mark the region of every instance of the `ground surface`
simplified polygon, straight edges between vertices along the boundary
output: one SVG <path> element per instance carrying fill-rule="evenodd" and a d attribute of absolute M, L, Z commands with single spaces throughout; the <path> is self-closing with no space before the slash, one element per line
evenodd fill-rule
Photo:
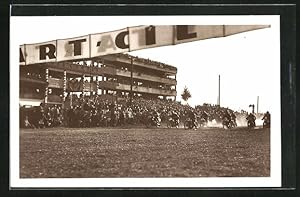
<path fill-rule="evenodd" d="M 270 129 L 257 129 L 237 128 L 229 130 L 218 128 L 204 128 L 196 130 L 172 129 L 163 128 L 157 129 L 136 128 L 132 129 L 110 128 L 88 128 L 82 129 L 58 128 L 50 129 L 26 129 L 20 131 L 20 178 L 27 178 L 33 177 L 46 178 L 54 177 L 58 178 L 69 177 L 75 178 L 106 177 L 211 177 L 232 176 L 237 177 L 270 176 Z"/>

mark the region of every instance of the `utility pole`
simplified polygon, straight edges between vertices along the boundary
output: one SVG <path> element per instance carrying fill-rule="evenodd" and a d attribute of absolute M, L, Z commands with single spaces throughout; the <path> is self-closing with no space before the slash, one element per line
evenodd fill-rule
<path fill-rule="evenodd" d="M 220 76 L 219 74 L 218 81 L 218 100 L 217 105 L 220 106 Z"/>

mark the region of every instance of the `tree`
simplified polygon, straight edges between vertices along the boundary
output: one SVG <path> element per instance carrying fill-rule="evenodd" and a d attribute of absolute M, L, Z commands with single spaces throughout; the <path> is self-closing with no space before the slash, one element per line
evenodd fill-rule
<path fill-rule="evenodd" d="M 188 99 L 191 98 L 191 94 L 187 87 L 185 86 L 182 94 L 181 95 L 182 99 L 187 102 Z"/>

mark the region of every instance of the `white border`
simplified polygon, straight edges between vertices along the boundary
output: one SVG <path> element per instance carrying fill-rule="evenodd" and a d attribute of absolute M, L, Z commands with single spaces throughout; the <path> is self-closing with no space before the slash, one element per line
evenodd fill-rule
<path fill-rule="evenodd" d="M 85 178 L 79 179 L 75 178 L 69 179 L 58 179 L 54 178 L 48 179 L 20 179 L 19 176 L 19 89 L 19 65 L 18 61 L 19 47 L 14 38 L 21 32 L 14 32 L 14 22 L 20 17 L 11 17 L 10 32 L 10 112 L 10 187 L 15 188 L 33 188 L 48 187 L 61 188 L 76 187 L 91 187 L 95 188 L 110 187 L 133 187 L 137 188 L 142 187 L 182 187 L 180 188 L 189 187 L 253 187 L 281 187 L 281 134 L 280 87 L 280 80 L 276 86 L 278 87 L 277 96 L 272 102 L 276 103 L 272 109 L 271 142 L 271 176 L 262 178 L 251 178 L 247 177 L 239 178 L 100 178 L 96 179 L 92 178 Z M 152 24 L 154 20 L 156 25 L 176 25 L 183 24 L 187 25 L 200 24 L 204 25 L 231 24 L 272 24 L 273 28 L 275 25 L 280 33 L 279 24 L 280 16 L 137 16 L 119 16 L 128 19 L 128 23 L 124 24 L 126 26 L 143 25 Z M 117 20 L 117 16 L 100 17 L 107 22 Z M 280 57 L 279 60 L 277 68 L 280 68 Z M 98 32 L 89 32 L 92 33 L 100 33 Z"/>

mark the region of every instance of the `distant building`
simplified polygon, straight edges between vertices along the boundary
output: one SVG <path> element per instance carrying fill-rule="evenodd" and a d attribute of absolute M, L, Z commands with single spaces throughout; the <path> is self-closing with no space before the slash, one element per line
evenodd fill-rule
<path fill-rule="evenodd" d="M 147 59 L 140 58 L 124 54 L 117 54 L 104 56 L 100 58 L 75 62 L 60 62 L 37 64 L 22 66 L 20 64 L 20 105 L 38 105 L 42 102 L 49 104 L 62 104 L 68 99 L 68 95 L 72 94 L 95 95 L 105 98 L 114 98 L 119 99 L 131 97 L 131 90 L 133 96 L 153 99 L 158 98 L 172 98 L 176 99 L 176 88 L 177 82 L 176 80 L 177 68 L 169 65 Z"/>

